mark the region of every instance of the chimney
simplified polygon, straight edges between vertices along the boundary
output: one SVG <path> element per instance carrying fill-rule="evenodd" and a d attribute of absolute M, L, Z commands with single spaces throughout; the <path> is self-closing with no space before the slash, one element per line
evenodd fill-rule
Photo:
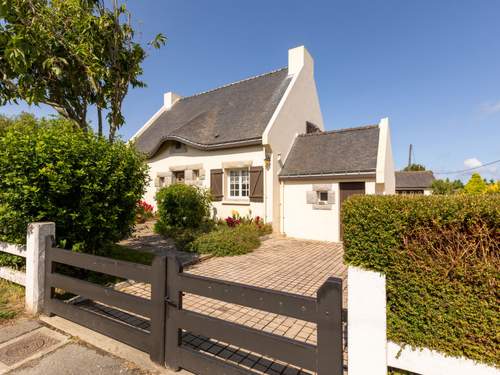
<path fill-rule="evenodd" d="M 298 73 L 305 67 L 310 68 L 312 73 L 314 65 L 314 61 L 310 54 L 304 46 L 300 46 L 288 50 L 288 75 L 294 75 Z"/>
<path fill-rule="evenodd" d="M 171 109 L 174 104 L 181 98 L 181 96 L 175 93 L 171 92 L 168 92 L 164 94 L 164 106 L 166 110 L 167 110 Z"/>

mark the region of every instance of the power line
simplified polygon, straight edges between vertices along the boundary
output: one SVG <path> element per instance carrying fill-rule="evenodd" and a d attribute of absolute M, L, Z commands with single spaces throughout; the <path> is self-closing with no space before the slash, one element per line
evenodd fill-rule
<path fill-rule="evenodd" d="M 435 172 L 432 173 L 436 174 L 458 174 L 474 170 L 485 167 L 486 166 L 492 165 L 500 162 L 500 158 L 499 160 L 497 160 L 483 164 L 479 166 L 474 167 L 462 170 L 454 171 Z"/>

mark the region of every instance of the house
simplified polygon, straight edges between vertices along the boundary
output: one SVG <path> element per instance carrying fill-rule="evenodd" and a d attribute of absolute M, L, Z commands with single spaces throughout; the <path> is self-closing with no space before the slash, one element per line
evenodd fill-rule
<path fill-rule="evenodd" d="M 432 184 L 435 179 L 432 171 L 395 171 L 396 185 L 396 194 L 421 194 L 428 195 L 432 194 Z"/>
<path fill-rule="evenodd" d="M 266 222 L 272 222 L 274 230 L 290 236 L 322 240 L 337 241 L 341 240 L 340 219 L 340 207 L 344 199 L 353 194 L 393 194 L 395 188 L 394 173 L 388 120 L 383 118 L 378 125 L 325 132 L 314 76 L 314 62 L 307 50 L 302 46 L 289 50 L 287 67 L 184 98 L 171 92 L 164 95 L 164 105 L 132 138 L 137 148 L 147 155 L 151 180 L 144 199 L 154 205 L 156 192 L 163 186 L 176 182 L 192 184 L 212 190 L 214 215 L 220 218 L 230 216 L 235 210 L 241 215 L 261 216 Z"/>

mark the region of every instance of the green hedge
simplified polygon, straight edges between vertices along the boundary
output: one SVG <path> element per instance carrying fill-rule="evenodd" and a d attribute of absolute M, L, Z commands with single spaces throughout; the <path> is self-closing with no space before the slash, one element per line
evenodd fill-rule
<path fill-rule="evenodd" d="M 500 365 L 498 330 L 500 326 L 499 311 L 500 229 L 500 194 L 487 196 L 356 196 L 346 201 L 342 209 L 344 228 L 345 261 L 349 264 L 384 273 L 387 281 L 387 331 L 389 340 L 415 347 L 427 347 L 455 356 L 461 356 L 498 366 Z"/>
<path fill-rule="evenodd" d="M 106 255 L 106 247 L 129 234 L 134 225 L 136 205 L 144 191 L 147 178 L 147 168 L 141 155 L 132 147 L 119 140 L 112 144 L 92 133 L 75 128 L 70 122 L 62 119 L 38 120 L 28 114 L 12 119 L 0 134 L 0 241 L 21 243 L 25 241 L 28 222 L 51 221 L 56 223 L 57 238 L 60 246 L 77 251 Z M 0 253 L 0 265 L 21 266 L 21 259 Z"/>
<path fill-rule="evenodd" d="M 259 247 L 261 243 L 259 237 L 261 233 L 259 227 L 254 224 L 241 224 L 234 227 L 222 226 L 217 229 L 199 236 L 188 245 L 188 250 L 203 254 L 211 254 L 214 256 L 229 256 L 240 255 L 248 253 Z"/>

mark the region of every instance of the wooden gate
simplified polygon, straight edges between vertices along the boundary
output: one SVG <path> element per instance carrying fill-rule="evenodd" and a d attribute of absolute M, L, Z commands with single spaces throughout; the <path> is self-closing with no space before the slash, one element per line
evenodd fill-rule
<path fill-rule="evenodd" d="M 167 263 L 166 329 L 165 361 L 167 366 L 175 370 L 182 368 L 201 375 L 222 374 L 251 374 L 255 373 L 182 345 L 182 330 L 187 331 L 195 335 L 201 335 L 221 341 L 234 347 L 243 348 L 298 367 L 316 372 L 320 375 L 343 375 L 342 324 L 342 280 L 337 278 L 329 278 L 319 289 L 315 298 L 214 279 L 182 272 L 182 267 L 175 257 L 169 257 Z M 317 324 L 317 342 L 316 346 L 227 321 L 183 309 L 182 305 L 183 293 L 189 293 L 222 301 L 315 323 Z"/>
<path fill-rule="evenodd" d="M 166 278 L 166 259 L 163 255 L 155 257 L 152 266 L 145 265 L 85 254 L 72 252 L 67 250 L 55 248 L 52 243 L 52 239 L 48 237 L 46 245 L 45 262 L 46 267 L 45 284 L 44 312 L 49 315 L 55 314 L 134 347 L 150 354 L 151 359 L 159 364 L 164 362 L 165 282 Z M 127 279 L 151 284 L 151 300 L 118 291 L 110 287 L 106 287 L 82 280 L 57 272 L 56 264 L 75 267 Z M 81 297 L 100 302 L 110 307 L 146 318 L 150 320 L 150 332 L 123 323 L 114 319 L 88 311 L 56 298 L 54 292 L 55 287 Z"/>

